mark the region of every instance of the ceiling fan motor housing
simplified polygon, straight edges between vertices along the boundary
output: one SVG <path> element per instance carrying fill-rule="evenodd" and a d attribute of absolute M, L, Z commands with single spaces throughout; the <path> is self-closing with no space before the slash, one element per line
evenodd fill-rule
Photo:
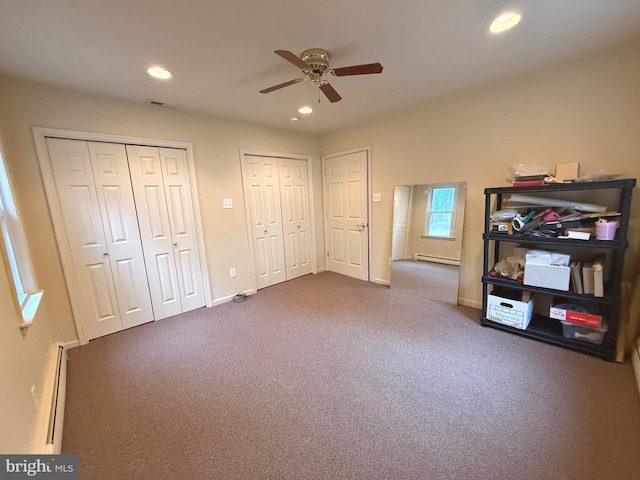
<path fill-rule="evenodd" d="M 313 73 L 322 75 L 329 67 L 329 54 L 326 50 L 322 49 L 315 48 L 306 50 L 300 55 L 301 60 L 309 66 Z"/>

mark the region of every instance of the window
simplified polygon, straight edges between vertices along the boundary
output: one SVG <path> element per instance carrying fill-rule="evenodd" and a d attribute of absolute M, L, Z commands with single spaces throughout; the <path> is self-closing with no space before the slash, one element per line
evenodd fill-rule
<path fill-rule="evenodd" d="M 434 237 L 451 238 L 455 237 L 456 196 L 457 190 L 456 186 L 446 185 L 430 186 L 427 192 L 427 203 L 424 235 Z"/>
<path fill-rule="evenodd" d="M 23 320 L 20 326 L 25 327 L 31 324 L 43 293 L 36 288 L 25 237 L 12 196 L 10 185 L 2 154 L 0 148 L 0 230 L 1 234 L 0 245 L 3 250 L 2 254 L 6 259 L 13 282 L 17 303 L 20 308 Z"/>

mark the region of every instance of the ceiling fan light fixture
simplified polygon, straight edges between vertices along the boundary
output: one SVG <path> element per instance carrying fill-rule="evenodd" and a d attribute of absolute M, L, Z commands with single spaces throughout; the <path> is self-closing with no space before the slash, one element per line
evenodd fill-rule
<path fill-rule="evenodd" d="M 172 77 L 172 73 L 170 71 L 158 66 L 155 66 L 148 69 L 147 68 L 147 73 L 151 76 L 155 78 L 166 80 Z"/>
<path fill-rule="evenodd" d="M 522 17 L 521 15 L 515 12 L 508 12 L 500 15 L 492 22 L 489 28 L 491 33 L 501 33 L 506 31 L 514 27 L 521 21 Z"/>
<path fill-rule="evenodd" d="M 296 123 L 300 121 L 301 120 L 297 117 L 291 117 L 290 119 L 289 117 L 289 122 L 292 123 Z"/>
<path fill-rule="evenodd" d="M 302 114 L 307 115 L 313 112 L 313 110 L 311 107 L 307 106 L 304 106 L 300 108 L 299 107 L 298 112 Z"/>

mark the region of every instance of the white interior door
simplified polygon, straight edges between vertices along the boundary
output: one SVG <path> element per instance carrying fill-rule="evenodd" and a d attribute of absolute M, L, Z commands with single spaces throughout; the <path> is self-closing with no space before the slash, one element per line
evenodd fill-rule
<path fill-rule="evenodd" d="M 254 259 L 255 263 L 257 288 L 263 288 L 287 280 L 286 274 L 280 193 L 278 158 L 254 156 L 245 156 L 243 172 L 246 196 L 245 200 L 249 213 L 251 224 L 251 233 L 254 246 Z"/>
<path fill-rule="evenodd" d="M 110 334 L 131 326 L 153 320 L 153 313 L 148 302 L 148 292 L 138 286 L 146 286 L 146 278 L 143 273 L 144 265 L 139 246 L 136 242 L 135 211 L 129 181 L 127 175 L 126 157 L 106 144 L 91 157 L 88 142 L 49 138 L 46 142 L 67 241 L 72 258 L 73 272 L 65 272 L 73 277 L 79 300 L 80 318 L 75 319 L 82 324 L 88 339 Z"/>
<path fill-rule="evenodd" d="M 158 320 L 182 313 L 182 311 L 172 236 L 159 151 L 157 147 L 151 147 L 127 145 L 126 148 L 138 215 L 138 220 L 146 264 L 151 296 L 155 319 Z"/>
<path fill-rule="evenodd" d="M 328 270 L 365 280 L 369 279 L 368 248 L 368 190 L 367 186 L 368 170 L 367 150 L 334 156 L 325 159 L 325 208 L 327 249 L 328 253 L 327 264 Z"/>
<path fill-rule="evenodd" d="M 407 226 L 409 201 L 411 188 L 404 185 L 397 185 L 394 190 L 394 202 L 392 236 L 392 260 L 400 260 L 405 259 L 406 239 L 406 230 Z"/>
<path fill-rule="evenodd" d="M 283 158 L 279 160 L 281 201 L 286 273 L 287 281 L 313 272 L 312 258 L 315 254 L 312 250 L 310 211 L 308 192 L 307 162 L 304 160 Z"/>
<path fill-rule="evenodd" d="M 181 149 L 167 148 L 160 148 L 159 152 L 162 167 L 169 219 L 172 234 L 182 311 L 184 312 L 205 306 L 205 302 L 202 277 L 196 237 L 195 218 L 188 169 L 186 151 Z"/>

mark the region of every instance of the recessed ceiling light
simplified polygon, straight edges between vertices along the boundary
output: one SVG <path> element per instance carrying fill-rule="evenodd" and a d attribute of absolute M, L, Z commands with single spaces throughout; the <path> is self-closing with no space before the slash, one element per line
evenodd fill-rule
<path fill-rule="evenodd" d="M 297 117 L 291 117 L 289 120 L 290 123 L 296 123 L 300 121 L 301 120 Z"/>
<path fill-rule="evenodd" d="M 313 110 L 311 107 L 307 106 L 304 106 L 298 109 L 299 113 L 304 114 L 309 114 L 313 112 Z"/>
<path fill-rule="evenodd" d="M 522 18 L 521 15 L 515 12 L 510 12 L 499 15 L 491 24 L 489 30 L 493 33 L 501 33 L 512 28 L 518 24 Z"/>
<path fill-rule="evenodd" d="M 172 73 L 169 71 L 161 67 L 157 66 L 148 69 L 147 71 L 150 76 L 160 79 L 168 79 L 172 77 Z"/>

